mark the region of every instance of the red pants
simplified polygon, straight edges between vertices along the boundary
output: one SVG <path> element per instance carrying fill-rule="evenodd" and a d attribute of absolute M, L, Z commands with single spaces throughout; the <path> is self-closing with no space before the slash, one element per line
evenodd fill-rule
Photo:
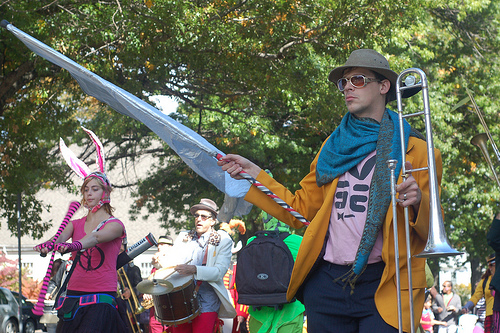
<path fill-rule="evenodd" d="M 193 319 L 193 321 L 189 323 L 185 323 L 180 325 L 171 327 L 173 333 L 213 333 L 215 326 L 218 321 L 218 312 L 205 312 L 207 313 L 202 313 Z"/>
<path fill-rule="evenodd" d="M 149 333 L 156 333 L 171 332 L 171 329 L 165 325 L 161 324 L 158 320 L 156 320 L 154 313 L 154 308 L 153 306 L 150 310 L 149 329 Z"/>

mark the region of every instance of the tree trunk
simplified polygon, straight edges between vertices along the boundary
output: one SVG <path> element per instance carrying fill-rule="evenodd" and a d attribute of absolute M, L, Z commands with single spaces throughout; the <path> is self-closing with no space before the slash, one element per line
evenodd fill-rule
<path fill-rule="evenodd" d="M 481 257 L 473 257 L 471 256 L 469 260 L 470 261 L 471 269 L 471 295 L 473 295 L 475 291 L 476 287 L 476 285 L 480 280 L 483 273 L 481 269 Z"/>

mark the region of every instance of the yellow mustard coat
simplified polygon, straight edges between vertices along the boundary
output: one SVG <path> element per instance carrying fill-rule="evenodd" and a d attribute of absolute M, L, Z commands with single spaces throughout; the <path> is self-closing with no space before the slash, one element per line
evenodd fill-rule
<path fill-rule="evenodd" d="M 492 290 L 489 288 L 492 276 L 491 275 L 487 277 L 487 280 L 484 286 L 484 291 L 483 288 L 484 279 L 481 279 L 477 285 L 474 293 L 471 297 L 469 301 L 473 302 L 475 306 L 478 302 L 483 296 L 485 297 L 486 305 L 486 316 L 490 316 L 493 315 L 493 311 L 494 297 L 491 292 Z"/>
<path fill-rule="evenodd" d="M 305 232 L 296 260 L 287 294 L 288 299 L 292 299 L 301 285 L 304 281 L 321 252 L 329 224 L 338 178 L 319 188 L 316 183 L 316 166 L 319 152 L 310 166 L 310 173 L 300 181 L 301 189 L 293 193 L 269 176 L 265 171 L 261 171 L 256 180 L 260 182 L 311 222 Z M 375 302 L 379 313 L 386 322 L 394 327 L 398 326 L 397 296 L 392 204 L 388 208 L 382 228 L 383 240 L 382 259 L 386 265 L 378 288 L 375 295 Z M 429 182 L 427 170 L 412 173 L 422 192 L 422 197 L 419 210 L 416 217 L 411 206 L 409 210 L 410 221 L 411 255 L 419 254 L 426 246 L 429 229 Z M 403 330 L 409 332 L 410 322 L 409 301 L 404 219 L 404 209 L 398 205 L 398 230 L 401 284 L 402 288 Z M 261 191 L 252 186 L 245 199 L 282 221 L 296 228 L 302 228 L 302 223 L 296 219 Z M 414 323 L 418 326 L 424 302 L 424 294 L 426 285 L 425 270 L 425 259 L 419 258 L 412 258 L 412 281 L 414 304 Z M 410 136 L 406 156 L 406 161 L 411 162 L 413 169 L 427 167 L 427 146 L 425 141 Z M 435 154 L 438 183 L 441 184 L 442 170 L 442 162 L 440 152 L 435 149 Z M 399 176 L 398 184 L 403 181 Z"/>

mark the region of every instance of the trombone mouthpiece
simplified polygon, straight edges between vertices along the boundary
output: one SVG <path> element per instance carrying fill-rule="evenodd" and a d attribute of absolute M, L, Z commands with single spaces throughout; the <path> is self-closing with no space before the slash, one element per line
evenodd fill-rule
<path fill-rule="evenodd" d="M 411 75 L 408 75 L 404 80 L 405 86 L 411 86 L 415 85 L 416 81 L 416 80 L 415 76 Z"/>
<path fill-rule="evenodd" d="M 391 170 L 395 170 L 397 164 L 397 160 L 393 159 L 389 159 L 391 160 L 387 160 L 387 164 L 389 169 Z"/>

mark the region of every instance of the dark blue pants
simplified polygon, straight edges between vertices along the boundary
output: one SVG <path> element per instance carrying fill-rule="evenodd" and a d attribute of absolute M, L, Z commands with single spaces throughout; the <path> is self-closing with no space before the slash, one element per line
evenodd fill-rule
<path fill-rule="evenodd" d="M 325 333 L 329 332 L 356 333 L 372 333 L 376 332 L 385 333 L 398 333 L 397 329 L 385 323 L 377 311 L 374 300 L 374 294 L 378 287 L 385 266 L 384 262 L 368 265 L 363 273 L 358 277 L 352 295 L 350 286 L 338 279 L 349 271 L 351 266 L 336 265 L 324 261 L 306 282 L 303 290 L 304 298 L 304 304 L 306 309 L 308 333 Z"/>

